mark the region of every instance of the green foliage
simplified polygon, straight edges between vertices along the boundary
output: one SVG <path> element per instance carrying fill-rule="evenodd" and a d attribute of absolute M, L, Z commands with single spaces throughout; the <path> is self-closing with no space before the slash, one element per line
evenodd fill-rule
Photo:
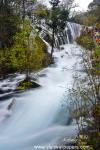
<path fill-rule="evenodd" d="M 89 9 L 90 8 L 87 12 L 81 12 L 80 14 L 76 14 L 73 19 L 74 19 L 75 22 L 88 26 L 93 26 L 97 24 L 98 23 L 100 23 L 100 3 L 99 1 L 99 5 L 93 5 L 93 9 L 91 6 L 91 9 L 89 5 Z"/>
<path fill-rule="evenodd" d="M 100 122 L 100 104 L 96 105 L 94 108 L 93 106 L 92 115 L 94 116 L 95 120 L 96 118 L 99 119 Z"/>
<path fill-rule="evenodd" d="M 48 15 L 48 12 L 47 7 L 41 4 L 40 4 L 38 5 L 37 5 L 34 12 L 33 13 L 36 18 L 36 19 L 40 20 L 41 19 L 46 19 Z"/>
<path fill-rule="evenodd" d="M 26 71 L 28 68 L 28 71 L 35 71 L 42 68 L 47 66 L 51 63 L 51 59 L 49 54 L 47 53 L 47 49 L 46 45 L 42 40 L 35 32 L 30 25 L 30 23 L 27 19 L 26 21 L 25 19 L 24 24 L 21 25 L 21 30 L 18 32 L 16 34 L 13 39 L 14 40 L 14 44 L 8 50 L 6 47 L 5 51 L 1 50 L 0 53 L 0 74 L 5 74 L 15 72 L 15 71 L 22 72 Z M 32 32 L 34 32 L 34 37 L 29 35 Z"/>
<path fill-rule="evenodd" d="M 57 7 L 53 9 L 52 8 L 51 15 L 52 13 L 50 20 L 51 18 L 51 22 L 49 19 L 50 23 L 49 21 L 48 24 L 50 28 L 54 28 L 55 33 L 57 33 L 63 31 L 65 29 L 67 18 L 68 20 L 69 12 L 63 7 L 59 7 L 61 6 Z"/>
<path fill-rule="evenodd" d="M 25 21 L 22 28 L 20 32 L 17 32 L 14 38 L 14 45 L 11 47 L 10 52 L 10 58 L 12 66 L 12 68 L 16 68 L 17 71 L 24 71 L 27 64 L 26 63 L 27 56 L 26 55 L 29 49 L 28 44 L 29 36 L 32 29 L 31 28 L 29 21 Z"/>
<path fill-rule="evenodd" d="M 52 39 L 51 44 L 52 48 L 51 53 L 51 57 L 52 57 L 54 50 L 55 36 L 55 34 L 59 34 L 58 33 L 63 31 L 65 29 L 66 23 L 67 20 L 69 15 L 69 11 L 67 11 L 64 7 L 60 7 L 59 5 L 60 1 L 58 0 L 51 0 L 50 3 L 52 7 L 51 10 L 50 14 L 50 18 L 47 23 L 47 25 L 51 28 L 52 32 Z"/>
<path fill-rule="evenodd" d="M 93 13 L 89 13 L 86 18 L 83 22 L 83 24 L 87 25 L 88 26 L 94 25 L 97 21 L 97 16 Z"/>
<path fill-rule="evenodd" d="M 76 90 L 72 91 L 74 92 L 74 98 L 72 99 L 75 99 L 74 102 L 76 106 L 76 115 L 77 113 L 76 119 L 82 116 L 83 118 L 84 116 L 84 120 L 82 120 L 81 130 L 79 127 L 79 134 L 87 135 L 89 139 L 85 140 L 86 144 L 86 145 L 90 145 L 92 146 L 88 149 L 99 150 L 100 146 L 100 46 L 96 44 L 95 44 L 93 39 L 90 35 L 89 33 L 84 33 L 79 37 L 78 37 L 76 41 L 83 47 L 86 49 L 83 49 L 83 54 L 82 59 L 83 57 L 83 63 L 87 74 L 83 83 L 80 82 L 80 80 L 79 76 L 77 82 L 79 82 L 78 84 L 74 84 Z M 86 115 L 85 116 L 82 110 L 83 110 L 84 106 L 87 111 Z M 87 126 L 84 131 L 84 121 L 86 122 Z M 91 103 L 91 110 L 89 107 L 87 104 L 88 104 Z M 89 119 L 88 120 L 89 115 L 93 117 Z M 80 108 L 80 103 L 82 104 L 81 109 Z M 91 50 L 91 52 L 87 51 L 90 50 Z M 75 98 L 76 95 L 76 100 Z M 79 100 L 80 102 L 77 101 Z M 83 138 L 82 141 L 83 143 Z M 99 26 L 99 23 L 98 24 Z M 75 113 L 74 114 L 75 116 Z"/>
<path fill-rule="evenodd" d="M 76 42 L 80 45 L 88 50 L 93 50 L 95 48 L 95 44 L 93 39 L 92 39 L 90 35 L 86 34 L 85 34 L 83 35 L 82 35 L 76 39 Z"/>
<path fill-rule="evenodd" d="M 94 51 L 93 56 L 95 59 L 99 59 L 100 57 L 100 46 L 99 46 L 95 48 Z"/>
<path fill-rule="evenodd" d="M 99 30 L 100 26 L 100 23 L 98 23 L 100 22 L 96 23 L 96 26 Z"/>
<path fill-rule="evenodd" d="M 17 15 L 13 13 L 12 8 L 13 7 L 9 7 L 11 6 L 7 4 L 9 3 L 0 3 L 0 48 L 3 49 L 6 47 L 10 47 L 12 45 L 13 41 L 13 36 L 15 35 L 19 28 L 18 27 L 18 23 L 20 26 L 20 20 Z"/>
<path fill-rule="evenodd" d="M 96 47 L 93 51 L 92 58 L 92 68 L 93 66 L 92 70 L 92 74 L 95 75 L 100 75 L 100 46 Z"/>
<path fill-rule="evenodd" d="M 33 65 L 34 70 L 37 70 L 42 68 L 47 66 L 49 66 L 47 65 L 51 63 L 51 59 L 49 54 L 47 53 L 47 49 L 46 45 L 39 36 L 36 36 L 34 40 L 35 46 L 35 48 L 33 56 L 31 58 L 33 62 L 32 67 Z"/>
<path fill-rule="evenodd" d="M 33 70 L 37 70 L 43 67 L 48 65 L 49 63 L 50 58 L 49 57 L 46 51 L 47 51 L 47 48 L 45 44 L 40 38 L 37 34 L 36 37 L 32 37 L 28 38 L 29 35 L 31 31 L 31 29 L 28 22 L 26 22 L 26 23 L 23 30 L 22 31 L 22 32 L 16 34 L 15 39 L 15 43 L 12 49 L 11 50 L 11 58 L 13 66 L 17 68 L 17 70 L 23 71 L 23 69 L 24 71 L 27 65 L 31 71 Z"/>
<path fill-rule="evenodd" d="M 4 50 L 6 51 L 2 50 L 0 52 L 0 74 L 1 76 L 5 76 L 5 75 L 14 71 L 12 67 L 11 61 L 10 58 L 10 53 L 8 49 Z"/>
<path fill-rule="evenodd" d="M 26 90 L 30 88 L 31 86 L 32 88 L 33 83 L 30 81 L 26 81 L 28 82 L 24 81 L 22 82 L 21 82 L 17 88 L 17 90 Z"/>

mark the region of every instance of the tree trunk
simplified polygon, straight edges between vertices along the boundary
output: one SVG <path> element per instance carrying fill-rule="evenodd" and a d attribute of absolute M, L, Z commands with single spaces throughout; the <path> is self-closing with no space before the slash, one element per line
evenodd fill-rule
<path fill-rule="evenodd" d="M 22 18 L 23 16 L 23 22 L 25 18 L 25 0 L 23 0 L 23 14 Z"/>
<path fill-rule="evenodd" d="M 53 27 L 52 36 L 52 46 L 51 53 L 51 57 L 53 57 L 54 48 L 54 44 L 55 38 L 54 40 L 55 31 Z"/>
<path fill-rule="evenodd" d="M 30 59 L 29 61 L 30 53 L 30 45 L 29 41 L 30 39 L 29 38 L 30 34 L 28 37 L 28 47 L 26 57 L 27 60 L 26 65 L 26 69 L 27 67 L 26 72 L 26 78 L 28 82 L 30 79 Z"/>

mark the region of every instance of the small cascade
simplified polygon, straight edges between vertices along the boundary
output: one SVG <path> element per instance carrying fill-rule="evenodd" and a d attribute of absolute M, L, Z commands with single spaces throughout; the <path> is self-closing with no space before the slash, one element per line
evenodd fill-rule
<path fill-rule="evenodd" d="M 66 27 L 64 31 L 59 33 L 55 36 L 55 46 L 54 44 L 55 48 L 60 48 L 61 45 L 70 44 L 70 43 L 74 43 L 75 39 L 80 35 L 81 25 L 75 23 L 67 22 L 67 23 Z M 49 30 L 44 27 L 44 25 L 41 25 L 42 30 L 40 34 L 41 37 L 50 44 L 51 44 L 50 42 L 52 39 L 52 35 L 51 37 L 52 33 L 52 32 L 49 28 Z"/>
<path fill-rule="evenodd" d="M 70 23 L 69 21 L 67 24 L 68 28 L 70 31 L 72 36 L 73 42 L 74 42 L 76 38 L 80 35 L 81 25 L 74 23 Z"/>
<path fill-rule="evenodd" d="M 55 38 L 55 47 L 59 48 L 60 46 L 61 45 L 73 43 L 78 36 L 80 35 L 81 25 L 74 23 L 67 22 L 67 25 L 64 31 L 58 34 Z M 58 43 L 60 44 L 57 44 Z"/>

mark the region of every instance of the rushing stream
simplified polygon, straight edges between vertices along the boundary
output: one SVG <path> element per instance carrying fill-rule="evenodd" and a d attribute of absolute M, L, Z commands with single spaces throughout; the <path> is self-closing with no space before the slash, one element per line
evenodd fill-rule
<path fill-rule="evenodd" d="M 73 81 L 73 75 L 80 70 L 80 64 L 79 66 L 80 58 L 80 47 L 75 44 L 65 44 L 67 45 L 63 45 L 64 49 L 59 51 L 60 50 L 55 49 L 54 56 L 55 60 L 55 64 L 38 72 L 38 81 L 40 85 L 42 85 L 43 86 L 34 90 L 30 90 L 22 94 L 16 95 L 15 96 L 15 102 L 10 111 L 7 110 L 7 106 L 11 103 L 12 98 L 10 98 L 6 101 L 4 101 L 0 102 L 0 150 L 34 150 L 37 148 L 34 146 L 45 146 L 44 149 L 45 150 L 47 145 L 57 145 L 59 140 L 64 138 L 65 137 L 71 138 L 72 137 L 76 136 L 77 132 L 77 125 L 73 123 L 68 124 L 68 121 L 70 117 L 70 114 L 67 108 L 69 104 L 67 101 L 67 95 L 68 89 L 72 87 Z M 15 82 L 18 78 L 22 78 L 24 77 L 20 75 L 13 81 L 12 87 L 13 87 Z M 0 80 L 0 85 L 3 85 L 4 82 L 10 82 L 6 80 L 6 81 L 1 82 Z M 64 107 L 63 105 L 64 102 Z"/>

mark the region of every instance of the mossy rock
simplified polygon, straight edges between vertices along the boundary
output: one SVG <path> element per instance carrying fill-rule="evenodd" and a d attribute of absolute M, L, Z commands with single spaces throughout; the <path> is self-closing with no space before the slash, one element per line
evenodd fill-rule
<path fill-rule="evenodd" d="M 21 91 L 28 90 L 26 89 L 36 88 L 40 87 L 40 85 L 34 81 L 30 80 L 26 80 L 26 79 L 22 81 L 21 81 L 17 87 L 16 90 Z"/>

